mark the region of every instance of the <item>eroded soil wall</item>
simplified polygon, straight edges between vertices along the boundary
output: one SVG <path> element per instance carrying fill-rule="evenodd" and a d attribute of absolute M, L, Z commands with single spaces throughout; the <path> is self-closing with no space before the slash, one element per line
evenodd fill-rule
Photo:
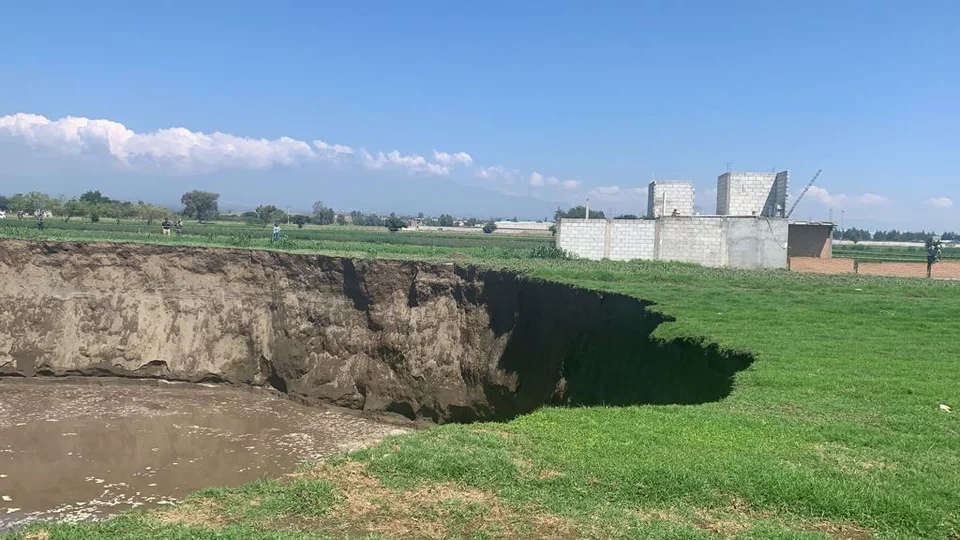
<path fill-rule="evenodd" d="M 444 422 L 505 419 L 547 404 L 588 405 L 592 404 L 693 403 L 717 400 L 729 393 L 735 372 L 748 366 L 752 359 L 691 340 L 657 341 L 649 335 L 664 319 L 639 299 L 526 278 L 509 272 L 448 265 L 398 261 L 373 261 L 271 252 L 122 244 L 36 243 L 3 240 L 0 249 L 0 376 L 32 377 L 77 375 L 139 377 L 271 386 L 298 399 L 372 411 L 387 411 Z"/>

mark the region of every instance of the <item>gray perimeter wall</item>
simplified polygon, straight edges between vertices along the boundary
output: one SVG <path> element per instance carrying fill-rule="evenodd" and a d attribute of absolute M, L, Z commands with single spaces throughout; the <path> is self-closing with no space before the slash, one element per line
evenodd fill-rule
<path fill-rule="evenodd" d="M 726 265 L 725 219 L 720 217 L 704 217 L 678 218 L 668 217 L 659 220 L 659 259 L 666 261 L 676 261 L 700 264 L 706 266 L 720 267 Z"/>
<path fill-rule="evenodd" d="M 727 232 L 726 236 L 727 266 L 739 268 L 787 268 L 787 247 L 789 228 L 787 219 L 734 219 L 726 219 Z"/>
<path fill-rule="evenodd" d="M 591 259 L 630 260 L 634 259 L 677 261 L 716 267 L 728 266 L 740 268 L 787 268 L 787 254 L 788 222 L 784 219 L 718 216 L 698 216 L 694 217 L 665 217 L 653 220 L 562 219 L 559 227 L 557 246 L 581 258 Z"/>

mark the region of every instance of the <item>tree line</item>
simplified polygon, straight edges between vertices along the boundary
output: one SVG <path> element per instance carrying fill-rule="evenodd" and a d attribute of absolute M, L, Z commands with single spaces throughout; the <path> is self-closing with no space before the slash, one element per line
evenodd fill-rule
<path fill-rule="evenodd" d="M 835 229 L 833 238 L 857 242 L 866 241 L 907 242 L 922 243 L 927 241 L 932 237 L 939 236 L 944 241 L 953 241 L 960 240 L 960 234 L 950 231 L 939 234 L 933 231 L 929 232 L 923 231 L 901 231 L 894 229 L 887 231 L 880 230 L 873 232 L 863 229 L 853 227 L 840 231 Z"/>
<path fill-rule="evenodd" d="M 76 218 L 97 222 L 104 218 L 115 219 L 119 224 L 122 219 L 141 219 L 149 225 L 176 214 L 195 219 L 201 223 L 221 219 L 227 221 L 238 219 L 249 224 L 258 224 L 264 227 L 275 223 L 288 222 L 302 228 L 309 223 L 320 225 L 349 224 L 361 226 L 386 227 L 391 230 L 398 230 L 405 227 L 413 217 L 399 216 L 394 213 L 383 215 L 353 211 L 348 214 L 338 213 L 320 201 L 313 203 L 311 214 L 289 214 L 275 205 L 267 204 L 257 206 L 253 211 L 244 212 L 238 218 L 220 215 L 218 193 L 199 190 L 184 193 L 181 198 L 182 209 L 178 211 L 142 201 L 134 202 L 117 200 L 104 195 L 98 190 L 90 190 L 77 197 L 53 196 L 40 192 L 19 193 L 9 196 L 0 196 L 0 209 L 13 213 L 20 219 L 42 213 L 51 215 L 67 221 Z M 474 218 L 457 221 L 451 214 L 442 214 L 437 218 L 426 218 L 421 212 L 417 217 L 422 224 L 444 227 L 453 227 L 460 224 L 469 228 L 485 222 Z M 484 232 L 492 232 L 495 228 L 492 219 L 484 224 Z"/>
<path fill-rule="evenodd" d="M 169 209 L 141 201 L 136 202 L 115 200 L 105 196 L 96 190 L 90 190 L 78 197 L 69 198 L 62 195 L 54 197 L 40 192 L 18 193 L 11 196 L 0 196 L 0 209 L 13 213 L 20 219 L 42 213 L 60 217 L 66 222 L 74 218 L 84 218 L 96 223 L 102 218 L 116 219 L 118 223 L 123 219 L 142 219 L 150 223 L 161 219 L 171 213 Z"/>

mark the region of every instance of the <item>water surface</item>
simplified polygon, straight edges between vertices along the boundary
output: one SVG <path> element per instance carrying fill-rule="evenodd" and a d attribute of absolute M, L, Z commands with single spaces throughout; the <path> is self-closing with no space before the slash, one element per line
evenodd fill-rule
<path fill-rule="evenodd" d="M 132 508 L 169 504 L 186 494 L 204 487 L 234 485 L 296 470 L 301 463 L 360 446 L 400 431 L 395 426 L 366 419 L 345 411 L 302 406 L 264 391 L 156 382 L 133 384 L 121 381 L 97 380 L 90 382 L 22 382 L 0 381 L 0 530 L 40 519 L 78 520 L 96 518 Z"/>

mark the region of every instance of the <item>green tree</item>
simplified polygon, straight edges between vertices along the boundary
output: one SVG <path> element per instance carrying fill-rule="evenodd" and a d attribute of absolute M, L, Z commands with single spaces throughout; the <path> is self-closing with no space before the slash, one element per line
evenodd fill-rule
<path fill-rule="evenodd" d="M 87 206 L 84 202 L 76 198 L 71 198 L 63 204 L 63 217 L 65 222 L 74 217 L 81 217 L 88 214 Z"/>
<path fill-rule="evenodd" d="M 50 205 L 52 200 L 50 196 L 44 193 L 36 191 L 31 191 L 24 196 L 27 204 L 26 212 L 33 213 L 47 211 Z"/>
<path fill-rule="evenodd" d="M 636 215 L 630 214 L 623 214 L 621 215 L 617 216 L 613 219 L 639 219 Z"/>
<path fill-rule="evenodd" d="M 444 227 L 450 227 L 454 226 L 454 218 L 450 215 L 446 214 L 442 214 L 437 221 L 439 226 Z"/>
<path fill-rule="evenodd" d="M 0 210 L 10 210 L 10 200 L 9 198 L 4 196 L 0 196 Z"/>
<path fill-rule="evenodd" d="M 99 190 L 89 190 L 80 196 L 80 200 L 85 203 L 92 204 L 99 204 L 107 202 L 111 202 L 109 198 L 103 196 Z"/>
<path fill-rule="evenodd" d="M 326 207 L 322 201 L 316 201 L 313 205 L 313 222 L 319 225 L 329 225 L 334 223 L 336 218 L 336 213 L 332 208 Z"/>
<path fill-rule="evenodd" d="M 185 193 L 180 200 L 184 207 L 183 214 L 188 217 L 194 217 L 200 222 L 214 220 L 218 215 L 218 204 L 219 194 L 205 191 L 196 190 Z"/>
<path fill-rule="evenodd" d="M 566 218 L 574 219 L 579 218 L 581 219 L 586 217 L 586 209 L 584 205 L 579 205 L 573 207 L 566 211 L 563 211 L 558 208 L 555 214 L 555 219 Z M 602 219 L 606 217 L 603 212 L 599 210 L 591 209 L 590 212 L 590 218 Z"/>
<path fill-rule="evenodd" d="M 253 225 L 260 224 L 260 218 L 256 211 L 248 211 L 241 214 L 241 218 L 246 224 Z"/>
<path fill-rule="evenodd" d="M 492 220 L 491 220 L 484 224 L 482 229 L 484 233 L 489 234 L 493 233 L 497 228 L 496 223 Z"/>
<path fill-rule="evenodd" d="M 305 224 L 309 223 L 308 217 L 303 215 L 296 215 L 291 218 L 292 222 L 297 225 L 298 229 L 303 229 Z"/>
<path fill-rule="evenodd" d="M 23 193 L 18 193 L 11 196 L 8 200 L 9 211 L 17 213 L 18 219 L 22 219 L 23 215 L 27 214 L 27 210 L 29 204 Z"/>
<path fill-rule="evenodd" d="M 141 201 L 137 204 L 136 211 L 136 216 L 140 219 L 146 221 L 148 225 L 152 225 L 154 221 L 161 220 L 168 212 L 166 209 L 149 203 L 145 203 Z"/>
<path fill-rule="evenodd" d="M 385 226 L 392 232 L 394 232 L 406 227 L 406 223 L 401 218 L 397 217 L 395 213 L 391 213 L 385 222 Z"/>
<path fill-rule="evenodd" d="M 128 201 L 119 201 L 115 200 L 103 205 L 108 215 L 116 220 L 116 223 L 119 225 L 122 219 L 137 217 L 137 210 L 134 204 Z"/>
<path fill-rule="evenodd" d="M 258 217 L 258 221 L 265 227 L 269 224 L 279 219 L 281 211 L 280 209 L 273 205 L 261 205 L 256 207 L 255 212 Z"/>
<path fill-rule="evenodd" d="M 336 223 L 339 225 L 345 225 L 346 223 L 346 217 L 342 214 L 338 214 L 336 218 Z"/>

